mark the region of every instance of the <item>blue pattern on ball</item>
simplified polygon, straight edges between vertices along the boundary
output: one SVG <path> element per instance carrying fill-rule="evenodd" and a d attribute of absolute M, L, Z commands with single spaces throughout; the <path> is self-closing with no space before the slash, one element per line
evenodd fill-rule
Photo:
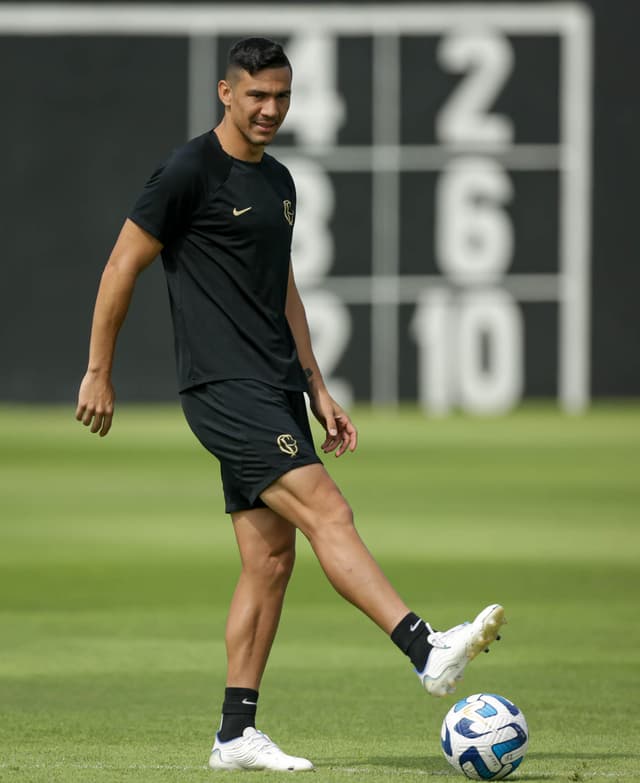
<path fill-rule="evenodd" d="M 452 754 L 451 738 L 449 728 L 445 724 L 444 728 L 445 730 L 444 737 L 441 738 L 441 743 L 444 753 L 451 758 Z"/>
<path fill-rule="evenodd" d="M 475 723 L 466 717 L 463 718 L 455 725 L 454 730 L 460 735 L 470 739 L 474 739 L 491 733 L 490 731 L 476 732 L 471 728 Z"/>
<path fill-rule="evenodd" d="M 486 718 L 491 717 L 498 714 L 496 709 L 488 702 L 479 702 L 484 704 L 481 709 L 477 710 L 477 714 L 481 716 Z"/>
<path fill-rule="evenodd" d="M 462 753 L 459 758 L 459 765 L 464 773 L 464 763 L 471 763 L 474 769 L 481 778 L 485 780 L 489 780 L 493 778 L 495 774 L 487 767 L 478 750 L 474 745 Z"/>
<path fill-rule="evenodd" d="M 511 714 L 515 716 L 519 714 L 520 710 L 516 706 L 516 705 L 511 702 L 503 697 L 496 694 L 485 694 L 494 698 L 500 702 L 508 709 Z"/>
<path fill-rule="evenodd" d="M 527 736 L 520 726 L 515 723 L 505 724 L 516 732 L 516 737 L 501 743 L 497 743 L 492 746 L 492 750 L 497 758 L 502 761 L 504 755 L 521 747 L 527 742 Z"/>
<path fill-rule="evenodd" d="M 524 756 L 521 757 L 511 762 L 511 772 L 518 768 L 518 767 L 522 762 L 524 760 Z"/>

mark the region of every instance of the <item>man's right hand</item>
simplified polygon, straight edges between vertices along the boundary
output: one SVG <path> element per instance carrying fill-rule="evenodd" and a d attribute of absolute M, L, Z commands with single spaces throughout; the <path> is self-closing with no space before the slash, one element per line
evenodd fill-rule
<path fill-rule="evenodd" d="M 163 244 L 128 218 L 124 224 L 102 275 L 94 310 L 88 366 L 88 370 L 80 386 L 76 418 L 102 437 L 109 432 L 113 416 L 115 395 L 110 376 L 117 335 L 126 315 L 137 277 L 154 259 L 162 249 Z"/>
<path fill-rule="evenodd" d="M 83 379 L 80 387 L 76 412 L 76 419 L 89 428 L 92 433 L 99 433 L 100 437 L 106 436 L 110 429 L 113 417 L 115 400 L 115 393 L 110 379 L 98 376 L 88 371 Z"/>

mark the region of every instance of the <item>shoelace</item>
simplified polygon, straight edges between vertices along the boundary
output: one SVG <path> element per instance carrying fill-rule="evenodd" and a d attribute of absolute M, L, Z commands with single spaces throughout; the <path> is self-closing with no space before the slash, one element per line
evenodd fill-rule
<path fill-rule="evenodd" d="M 253 752 L 257 754 L 265 751 L 271 753 L 280 751 L 281 752 L 277 745 L 269 738 L 269 736 L 258 730 L 256 730 L 256 734 L 252 735 L 249 739 L 249 743 Z"/>
<path fill-rule="evenodd" d="M 468 621 L 442 632 L 434 632 L 428 636 L 428 641 L 433 647 L 440 648 L 448 648 L 447 641 L 446 641 L 454 632 L 458 632 L 462 628 L 468 626 Z"/>

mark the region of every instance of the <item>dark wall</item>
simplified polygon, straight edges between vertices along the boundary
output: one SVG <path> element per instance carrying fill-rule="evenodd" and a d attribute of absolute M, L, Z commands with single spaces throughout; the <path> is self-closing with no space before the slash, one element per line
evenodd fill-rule
<path fill-rule="evenodd" d="M 5 109 L 0 135 L 6 155 L 0 206 L 4 233 L 1 334 L 3 350 L 0 397 L 11 400 L 71 400 L 84 372 L 92 308 L 101 270 L 129 207 L 154 162 L 164 157 L 167 140 L 185 136 L 184 112 L 166 110 L 168 95 L 180 96 L 186 74 L 175 66 L 185 58 L 167 56 L 167 50 L 182 54 L 183 42 L 69 38 L 3 38 L 0 44 L 0 77 Z M 142 278 L 123 332 L 116 373 L 120 397 L 159 399 L 170 393 L 173 374 L 168 318 L 158 316 L 166 301 L 161 268 L 157 264 Z M 163 137 L 153 133 L 157 123 L 163 123 Z"/>
<path fill-rule="evenodd" d="M 3 239 L 0 332 L 3 360 L 0 375 L 0 400 L 72 401 L 85 366 L 91 314 L 100 273 L 125 215 L 154 165 L 187 137 L 187 41 L 181 37 L 27 37 L 0 34 L 1 148 L 4 152 L 0 210 Z M 640 52 L 636 42 L 640 8 L 634 1 L 591 0 L 594 26 L 592 250 L 591 297 L 591 392 L 594 397 L 640 395 L 640 363 L 637 358 L 640 325 L 635 302 L 640 281 L 636 244 L 635 198 L 640 124 Z M 141 278 L 118 347 L 115 376 L 119 399 L 163 400 L 175 395 L 171 328 L 161 265 L 155 263 Z M 493 110 L 524 118 L 516 124 L 523 141 L 552 139 L 558 124 L 556 100 L 559 50 L 556 38 L 516 41 L 513 77 L 497 97 Z M 517 199 L 507 208 L 520 244 L 512 265 L 514 272 L 552 274 L 557 266 L 557 222 L 558 176 L 552 172 L 537 175 L 511 172 Z M 369 174 L 333 174 L 336 204 L 330 226 L 337 244 L 332 278 L 365 274 L 372 249 L 371 216 L 348 211 L 370 195 L 372 185 Z M 557 396 L 558 313 L 556 304 L 523 304 L 525 396 Z M 433 174 L 404 173 L 400 179 L 400 197 L 406 219 L 399 238 L 400 274 L 416 275 L 415 247 L 433 244 Z M 355 297 L 349 304 L 351 335 L 334 368 L 336 377 L 347 380 L 356 399 L 371 398 L 371 309 Z M 338 143 L 347 144 L 367 133 L 371 102 L 361 97 L 372 81 L 366 68 L 354 78 L 354 68 L 345 68 L 341 89 L 356 109 L 343 129 Z M 415 399 L 417 382 L 415 343 L 405 338 L 398 347 L 398 391 L 400 398 Z M 404 140 L 409 144 L 419 121 L 410 91 L 402 110 Z M 355 50 L 359 62 L 367 62 L 367 41 L 341 42 L 338 55 L 347 66 Z M 442 77 L 432 92 L 419 81 L 415 91 L 422 101 L 436 101 L 456 84 Z M 414 306 L 403 302 L 396 313 L 401 336 L 410 332 Z M 425 250 L 425 273 L 436 274 L 433 260 Z M 411 218 L 410 209 L 420 199 L 421 211 Z M 536 99 L 536 84 L 545 86 Z"/>

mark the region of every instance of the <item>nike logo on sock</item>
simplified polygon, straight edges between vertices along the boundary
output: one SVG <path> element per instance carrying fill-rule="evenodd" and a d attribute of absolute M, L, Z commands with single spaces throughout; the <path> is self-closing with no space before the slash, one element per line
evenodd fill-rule
<path fill-rule="evenodd" d="M 420 619 L 418 619 L 418 621 L 411 625 L 410 624 L 409 630 L 412 632 L 414 632 L 420 624 L 423 621 Z"/>
<path fill-rule="evenodd" d="M 257 702 L 251 701 L 245 698 L 243 698 L 241 703 L 247 705 L 253 706 L 257 706 Z"/>

